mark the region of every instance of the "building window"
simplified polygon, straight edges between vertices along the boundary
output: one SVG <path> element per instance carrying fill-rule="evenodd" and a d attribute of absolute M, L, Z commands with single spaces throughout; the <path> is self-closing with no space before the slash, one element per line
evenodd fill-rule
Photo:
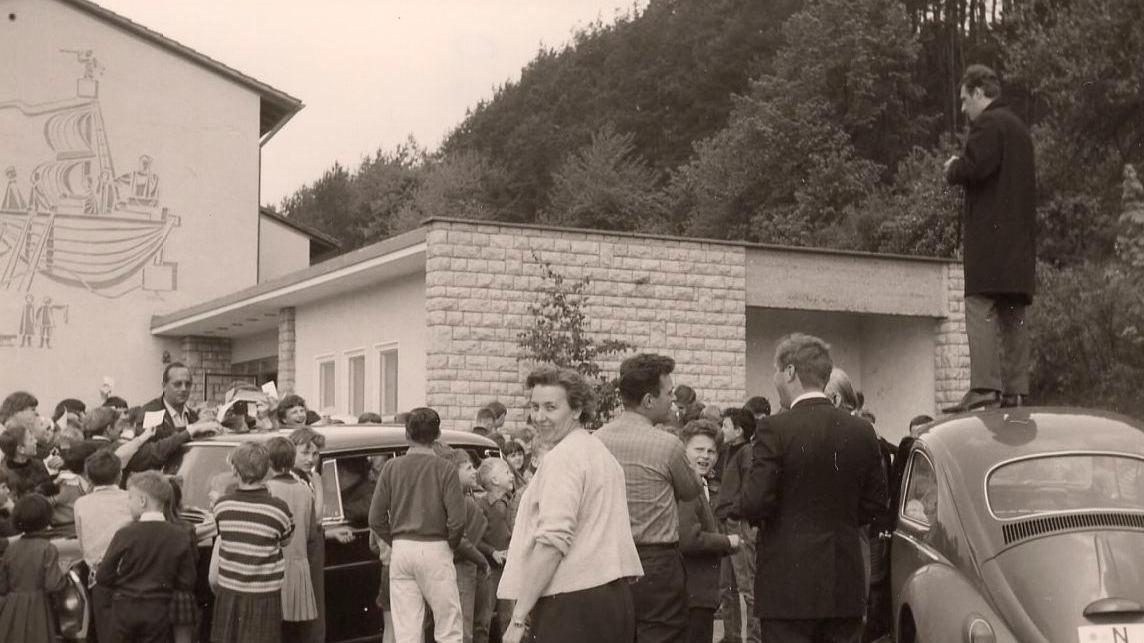
<path fill-rule="evenodd" d="M 348 363 L 349 410 L 351 415 L 360 416 L 365 410 L 365 354 L 357 354 L 349 356 Z"/>
<path fill-rule="evenodd" d="M 378 346 L 379 356 L 379 397 L 380 415 L 385 416 L 392 416 L 398 414 L 398 350 L 395 344 Z"/>
<path fill-rule="evenodd" d="M 319 409 L 325 411 L 332 410 L 335 406 L 336 397 L 335 362 L 331 359 L 321 359 L 318 363 L 318 375 Z"/>

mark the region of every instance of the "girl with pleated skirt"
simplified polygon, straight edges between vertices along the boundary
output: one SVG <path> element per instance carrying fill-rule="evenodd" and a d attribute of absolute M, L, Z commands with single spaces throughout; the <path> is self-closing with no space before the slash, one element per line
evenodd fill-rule
<path fill-rule="evenodd" d="M 317 531 L 314 497 L 310 489 L 293 475 L 292 470 L 295 464 L 296 449 L 294 444 L 286 438 L 273 438 L 267 442 L 272 474 L 267 486 L 272 496 L 283 500 L 291 510 L 295 524 L 295 529 L 290 541 L 283 549 L 285 564 L 282 592 L 283 643 L 307 643 L 311 640 L 314 622 L 318 617 L 318 613 L 307 552 Z"/>

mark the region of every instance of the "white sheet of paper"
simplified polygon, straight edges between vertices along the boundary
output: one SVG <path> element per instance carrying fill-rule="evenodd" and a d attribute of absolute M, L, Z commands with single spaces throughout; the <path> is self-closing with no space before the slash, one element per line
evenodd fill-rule
<path fill-rule="evenodd" d="M 271 381 L 262 385 L 261 390 L 268 396 L 276 400 L 279 398 L 278 393 L 275 381 Z"/>
<path fill-rule="evenodd" d="M 163 422 L 165 411 L 152 411 L 150 412 L 146 412 L 143 419 L 143 428 L 145 429 L 160 426 Z"/>

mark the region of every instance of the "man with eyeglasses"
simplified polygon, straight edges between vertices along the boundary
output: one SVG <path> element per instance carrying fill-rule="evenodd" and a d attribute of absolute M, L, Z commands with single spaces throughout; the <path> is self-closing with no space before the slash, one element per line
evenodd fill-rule
<path fill-rule="evenodd" d="M 191 371 L 184 363 L 172 362 L 163 370 L 163 392 L 161 396 L 150 401 L 142 407 L 143 413 L 164 412 L 162 423 L 156 427 L 155 435 L 139 449 L 125 467 L 125 473 L 163 468 L 166 463 L 177 451 L 181 445 L 199 435 L 219 432 L 220 428 L 217 422 L 210 420 L 199 422 L 198 414 L 187 405 L 193 386 Z"/>

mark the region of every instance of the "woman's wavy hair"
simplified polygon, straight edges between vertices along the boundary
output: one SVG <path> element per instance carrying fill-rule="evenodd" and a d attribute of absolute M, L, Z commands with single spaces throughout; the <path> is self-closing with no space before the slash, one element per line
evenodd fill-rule
<path fill-rule="evenodd" d="M 598 402 L 597 396 L 592 386 L 583 375 L 571 369 L 545 365 L 534 369 L 527 377 L 525 381 L 525 389 L 530 391 L 537 386 L 559 386 L 565 390 L 569 406 L 579 411 L 578 418 L 581 424 L 588 424 L 595 418 Z"/>

